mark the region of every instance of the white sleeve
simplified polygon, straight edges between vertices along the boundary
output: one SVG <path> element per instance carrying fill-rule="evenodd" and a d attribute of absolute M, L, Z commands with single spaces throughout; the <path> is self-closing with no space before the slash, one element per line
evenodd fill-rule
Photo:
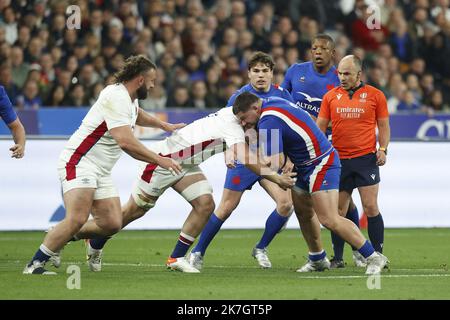
<path fill-rule="evenodd" d="M 223 138 L 225 141 L 228 148 L 237 143 L 245 143 L 245 134 L 243 128 L 237 123 L 227 122 L 222 125 L 222 130 Z"/>
<path fill-rule="evenodd" d="M 117 90 L 112 90 L 107 93 L 108 95 L 104 98 L 104 102 L 100 106 L 100 110 L 106 122 L 108 130 L 118 127 L 123 126 L 132 126 L 132 109 L 131 100 L 129 96 L 125 92 Z"/>

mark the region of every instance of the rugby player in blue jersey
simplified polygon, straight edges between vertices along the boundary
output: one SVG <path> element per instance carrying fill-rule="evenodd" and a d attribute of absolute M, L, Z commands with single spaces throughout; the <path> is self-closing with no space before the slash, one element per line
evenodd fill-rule
<path fill-rule="evenodd" d="M 17 116 L 13 109 L 11 102 L 3 86 L 0 86 L 0 118 L 3 120 L 10 130 L 15 144 L 10 148 L 11 153 L 12 151 L 11 157 L 19 159 L 24 156 L 26 137 L 25 131 L 23 126 L 20 120 Z"/>
<path fill-rule="evenodd" d="M 385 256 L 375 251 L 372 245 L 362 234 L 355 224 L 339 215 L 338 207 L 341 166 L 338 153 L 331 144 L 308 113 L 294 103 L 275 97 L 262 100 L 252 93 L 244 92 L 237 97 L 233 105 L 233 112 L 239 119 L 243 127 L 257 127 L 259 132 L 259 146 L 268 158 L 270 164 L 281 164 L 287 156 L 292 161 L 297 177 L 296 183 L 291 193 L 296 214 L 309 215 L 311 219 L 304 221 L 311 225 L 301 225 L 312 230 L 318 238 L 314 244 L 308 243 L 310 253 L 308 263 L 297 270 L 297 272 L 313 271 L 326 268 L 328 261 L 320 240 L 320 231 L 312 218 L 316 216 L 321 224 L 334 232 L 358 250 L 361 255 L 366 259 L 367 265 L 366 274 L 379 274 L 389 262 Z M 279 169 L 273 166 L 273 170 Z"/>
<path fill-rule="evenodd" d="M 287 222 L 292 212 L 292 202 L 289 192 L 283 190 L 275 184 L 257 175 L 240 163 L 236 163 L 234 158 L 229 156 L 233 154 L 229 152 L 225 154 L 226 159 L 227 171 L 225 183 L 221 201 L 219 206 L 211 216 L 201 235 L 197 245 L 193 248 L 189 257 L 191 265 L 200 270 L 203 265 L 203 257 L 209 244 L 220 229 L 225 220 L 228 218 L 238 205 L 244 192 L 251 189 L 256 182 L 259 182 L 262 187 L 271 197 L 276 203 L 276 207 L 272 212 L 267 219 L 264 232 L 260 240 L 253 249 L 252 254 L 262 268 L 271 268 L 271 264 L 266 249 L 275 236 Z M 274 62 L 271 56 L 262 52 L 255 52 L 249 60 L 248 65 L 248 75 L 250 83 L 244 86 L 231 96 L 227 104 L 230 108 L 239 94 L 243 92 L 250 92 L 263 99 L 271 97 L 279 97 L 293 102 L 291 95 L 281 87 L 273 84 L 272 85 Z M 287 172 L 289 169 L 289 163 L 284 168 Z M 250 145 L 256 145 L 250 141 Z"/>
<path fill-rule="evenodd" d="M 333 64 L 334 51 L 335 45 L 333 40 L 329 35 L 323 34 L 319 34 L 311 41 L 311 47 L 312 61 L 292 65 L 286 72 L 282 87 L 290 92 L 296 104 L 311 115 L 316 121 L 324 94 L 333 88 L 339 86 L 340 84 L 336 68 Z M 343 259 L 344 245 L 344 240 L 332 232 L 331 235 L 333 246 L 334 256 L 331 260 L 331 268 L 342 268 L 346 266 Z M 358 210 L 352 200 L 345 216 L 359 227 L 359 217 Z M 360 267 L 366 267 L 365 260 L 353 246 L 353 259 L 356 265 Z M 331 128 L 328 128 L 327 134 L 331 142 Z"/>

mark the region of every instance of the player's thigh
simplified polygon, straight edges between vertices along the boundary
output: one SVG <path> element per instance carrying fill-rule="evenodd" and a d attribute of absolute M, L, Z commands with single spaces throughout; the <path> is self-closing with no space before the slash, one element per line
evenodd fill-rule
<path fill-rule="evenodd" d="M 301 189 L 291 190 L 291 196 L 293 203 L 295 213 L 299 221 L 304 220 L 308 220 L 312 218 L 315 214 L 312 201 L 311 195 L 308 191 Z"/>
<path fill-rule="evenodd" d="M 98 186 L 94 195 L 94 200 L 92 210 L 92 214 L 96 221 L 96 223 L 99 227 L 111 229 L 113 231 L 119 231 L 122 225 L 122 215 L 119 195 L 117 190 L 113 183 L 111 176 L 105 176 L 98 179 Z"/>
<path fill-rule="evenodd" d="M 114 198 L 109 198 L 94 200 L 92 210 L 92 214 L 95 220 L 97 225 L 102 228 L 107 228 L 116 231 L 120 230 L 122 226 L 122 217 L 120 201 L 120 197 L 112 197 Z"/>
<path fill-rule="evenodd" d="M 224 188 L 227 189 L 240 192 L 244 192 L 251 189 L 255 183 L 261 180 L 261 177 L 257 175 L 252 171 L 243 165 L 238 163 L 235 168 L 227 168 L 225 179 Z"/>
<path fill-rule="evenodd" d="M 237 207 L 239 204 L 241 200 L 244 191 L 238 191 L 225 188 L 224 187 L 222 194 L 221 200 L 215 212 L 216 216 L 223 221 L 227 219 Z"/>
<path fill-rule="evenodd" d="M 260 184 L 263 188 L 270 196 L 276 203 L 278 212 L 282 215 L 287 215 L 291 212 L 292 206 L 292 199 L 290 190 L 285 190 L 281 189 L 278 185 L 266 179 L 260 180 Z"/>
<path fill-rule="evenodd" d="M 74 188 L 70 190 L 63 193 L 63 198 L 66 211 L 66 215 L 65 220 L 69 220 L 82 225 L 88 219 L 94 200 L 95 188 Z"/>
<path fill-rule="evenodd" d="M 338 209 L 339 193 L 337 189 L 333 190 L 328 190 L 315 192 L 311 194 L 314 211 L 315 211 L 321 223 L 328 228 L 334 224 L 339 216 Z"/>
<path fill-rule="evenodd" d="M 140 173 L 136 179 L 131 193 L 132 197 L 123 210 L 126 216 L 137 218 L 155 206 L 157 200 L 168 188 L 173 186 L 185 176 L 186 168 L 182 168 L 182 172 L 177 175 L 173 175 L 170 171 L 153 164 L 140 164 Z"/>
<path fill-rule="evenodd" d="M 378 184 L 373 185 L 360 187 L 358 189 L 360 195 L 361 201 L 363 208 L 365 214 L 370 217 L 378 215 L 379 212 L 377 198 L 378 198 L 379 184 Z"/>
<path fill-rule="evenodd" d="M 187 171 L 183 178 L 173 185 L 173 189 L 176 191 L 198 211 L 208 211 L 212 212 L 214 209 L 214 201 L 212 195 L 212 188 L 205 176 L 199 167 L 193 167 Z"/>

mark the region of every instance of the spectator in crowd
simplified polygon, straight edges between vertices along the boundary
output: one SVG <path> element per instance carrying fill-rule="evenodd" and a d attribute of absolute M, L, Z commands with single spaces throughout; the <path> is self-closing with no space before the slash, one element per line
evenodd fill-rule
<path fill-rule="evenodd" d="M 86 99 L 85 94 L 85 90 L 83 86 L 81 84 L 77 83 L 72 86 L 66 96 L 63 102 L 63 105 L 67 106 L 76 107 L 86 107 L 88 106 L 88 102 Z"/>
<path fill-rule="evenodd" d="M 0 28 L 4 29 L 6 42 L 12 45 L 14 44 L 18 37 L 18 33 L 17 24 L 15 13 L 12 7 L 6 7 L 3 11 L 3 21 L 0 22 Z"/>
<path fill-rule="evenodd" d="M 11 61 L 12 81 L 18 88 L 22 88 L 26 80 L 30 68 L 29 64 L 24 62 L 23 55 L 23 50 L 18 46 L 13 46 L 11 49 Z"/>
<path fill-rule="evenodd" d="M 416 113 L 420 112 L 421 107 L 420 106 L 420 105 L 416 99 L 413 91 L 409 90 L 407 90 L 397 106 L 396 110 L 399 111 L 403 112 Z"/>
<path fill-rule="evenodd" d="M 20 94 L 20 88 L 16 85 L 14 84 L 13 80 L 11 67 L 5 64 L 1 66 L 0 67 L 0 85 L 4 87 L 6 94 L 9 98 L 13 106 L 17 104 L 16 100 L 17 98 Z"/>
<path fill-rule="evenodd" d="M 214 107 L 219 107 L 217 106 L 212 106 L 210 101 L 207 100 L 207 90 L 205 82 L 201 80 L 198 80 L 193 82 L 191 89 L 191 98 L 193 105 L 194 108 L 200 109 L 204 109 Z"/>
<path fill-rule="evenodd" d="M 430 95 L 429 102 L 429 106 L 433 111 L 434 112 L 450 112 L 450 108 L 449 104 L 445 103 L 444 104 L 442 92 L 439 90 L 433 90 Z"/>
<path fill-rule="evenodd" d="M 193 107 L 193 104 L 191 100 L 190 101 L 189 91 L 187 86 L 180 85 L 174 88 L 173 96 L 169 96 L 167 103 L 167 107 L 171 107 L 188 108 Z"/>
<path fill-rule="evenodd" d="M 174 88 L 180 86 L 192 87 L 194 81 L 200 80 L 206 83 L 206 97 L 215 106 L 227 100 L 227 89 L 238 84 L 242 66 L 246 65 L 248 56 L 258 50 L 270 53 L 280 69 L 302 60 L 310 60 L 309 47 L 311 38 L 324 29 L 329 30 L 336 42 L 336 64 L 347 54 L 357 54 L 368 67 L 361 76 L 390 96 L 398 96 L 387 83 L 394 74 L 400 74 L 421 106 L 429 104 L 431 92 L 440 87 L 444 105 L 450 104 L 450 17 L 450 0 L 384 1 L 379 21 L 372 14 L 367 0 L 341 1 L 292 0 L 289 5 L 270 1 L 213 0 L 157 1 L 116 1 L 104 3 L 79 1 L 82 14 L 82 28 L 78 30 L 66 28 L 66 3 L 55 1 L 47 2 L 39 1 L 22 6 L 15 2 L 5 2 L 0 20 L 0 79 L 13 103 L 17 96 L 23 93 L 26 80 L 37 81 L 39 93 L 42 100 L 49 101 L 48 95 L 53 87 L 61 84 L 66 92 L 77 81 L 83 85 L 87 102 L 92 99 L 93 90 L 88 87 L 98 83 L 107 83 L 109 74 L 117 70 L 131 53 L 145 55 L 158 62 L 163 74 L 162 90 L 154 90 L 160 107 L 165 98 L 163 92 L 174 92 Z"/>
<path fill-rule="evenodd" d="M 101 91 L 102 90 L 103 90 L 105 86 L 104 85 L 102 82 L 96 82 L 91 91 L 90 97 L 88 103 L 89 105 L 93 105 L 98 98 Z"/>
<path fill-rule="evenodd" d="M 167 95 L 164 89 L 161 85 L 156 85 L 149 93 L 146 99 L 140 101 L 140 107 L 144 108 L 146 110 L 150 111 L 154 111 L 158 110 L 161 111 L 165 109 L 167 102 Z"/>
<path fill-rule="evenodd" d="M 44 103 L 45 108 L 46 107 L 56 107 L 63 106 L 64 104 L 65 93 L 64 88 L 62 85 L 55 85 L 49 93 L 47 99 Z"/>
<path fill-rule="evenodd" d="M 40 96 L 37 82 L 32 80 L 27 80 L 24 86 L 23 92 L 19 97 L 18 95 L 17 100 L 16 102 L 19 109 L 39 109 L 42 105 L 42 101 Z"/>

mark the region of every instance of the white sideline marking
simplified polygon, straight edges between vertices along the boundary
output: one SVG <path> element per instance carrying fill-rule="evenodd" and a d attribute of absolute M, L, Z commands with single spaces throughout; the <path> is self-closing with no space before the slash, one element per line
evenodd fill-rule
<path fill-rule="evenodd" d="M 418 274 L 414 275 L 414 274 L 410 275 L 400 274 L 399 275 L 381 274 L 380 276 L 383 278 L 399 278 L 420 277 L 450 277 L 450 274 Z M 349 279 L 366 278 L 370 276 L 368 275 L 356 275 L 354 276 L 322 276 L 324 277 L 316 276 L 309 276 L 311 277 L 306 276 L 298 277 L 301 279 Z"/>

